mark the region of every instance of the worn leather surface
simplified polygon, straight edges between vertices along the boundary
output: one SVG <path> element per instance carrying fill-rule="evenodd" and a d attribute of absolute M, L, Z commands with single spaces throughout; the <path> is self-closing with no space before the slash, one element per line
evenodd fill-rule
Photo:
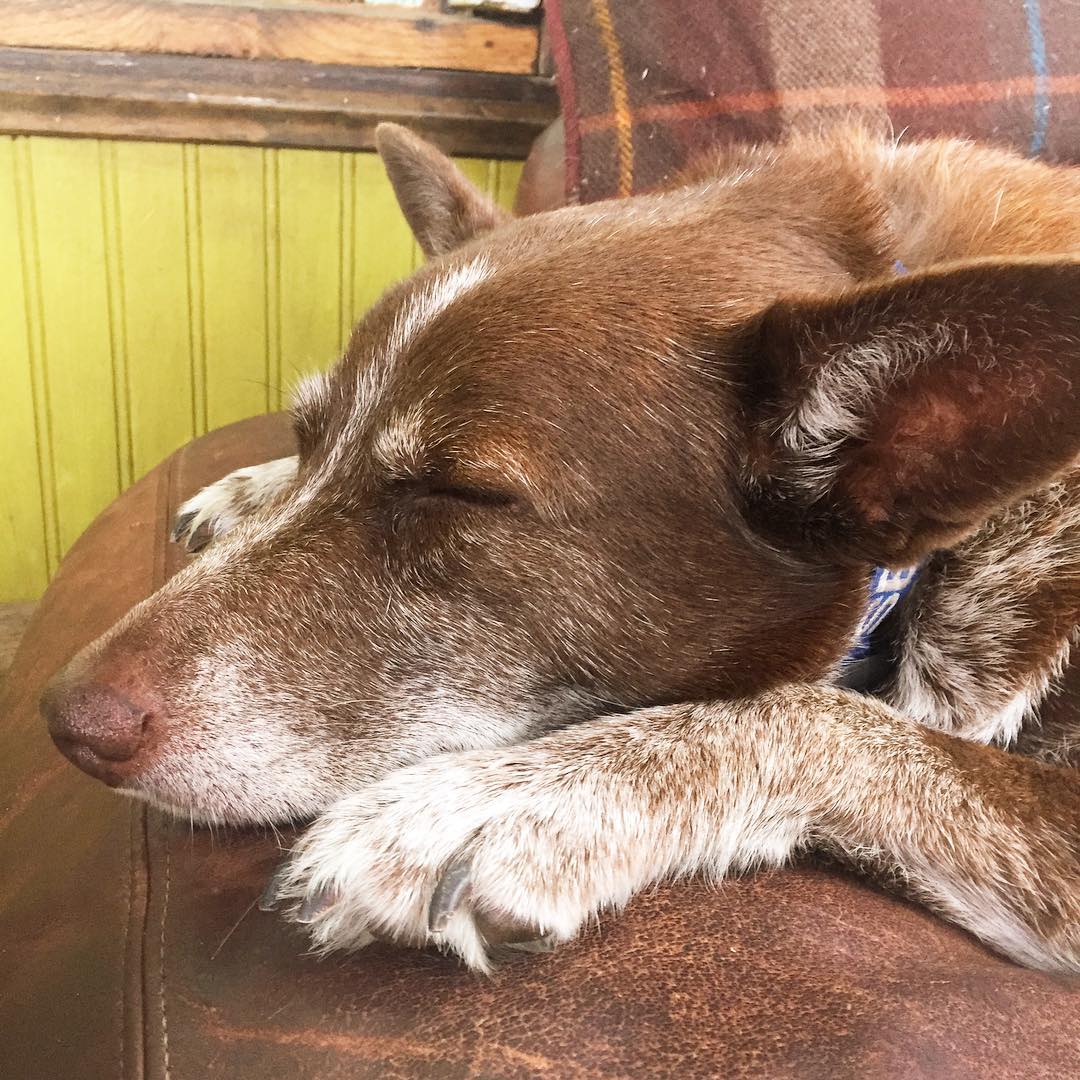
<path fill-rule="evenodd" d="M 118 797 L 69 766 L 53 748 L 36 713 L 37 694 L 52 671 L 176 569 L 180 556 L 167 543 L 168 524 L 179 500 L 233 468 L 286 454 L 289 438 L 281 417 L 240 423 L 197 440 L 145 478 L 106 511 L 71 551 L 34 617 L 0 704 L 0 1078 L 122 1078 L 288 1077 L 333 1078 L 598 1077 L 1070 1077 L 1080 1063 L 1080 984 L 1014 967 L 928 914 L 835 871 L 807 866 L 729 881 L 717 890 L 688 884 L 658 890 L 550 957 L 516 957 L 486 981 L 438 955 L 376 946 L 363 953 L 320 960 L 306 954 L 303 936 L 253 904 L 279 853 L 272 836 L 195 831 Z"/>

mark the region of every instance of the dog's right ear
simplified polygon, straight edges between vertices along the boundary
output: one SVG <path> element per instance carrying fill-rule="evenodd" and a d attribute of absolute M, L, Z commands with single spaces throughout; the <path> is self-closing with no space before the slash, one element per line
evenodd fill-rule
<path fill-rule="evenodd" d="M 375 133 L 376 145 L 402 210 L 421 248 L 429 257 L 443 255 L 476 236 L 492 230 L 510 217 L 465 178 L 452 161 L 438 150 L 403 127 L 390 123 L 381 123 Z"/>
<path fill-rule="evenodd" d="M 808 542 L 837 556 L 889 565 L 908 565 L 978 529 L 998 509 L 1024 497 L 1076 463 L 1080 444 L 1080 261 L 1031 259 L 1013 261 L 981 260 L 883 281 L 837 296 L 778 303 L 749 331 L 741 349 L 745 359 L 745 407 L 750 438 L 750 513 L 761 526 L 790 540 Z"/>

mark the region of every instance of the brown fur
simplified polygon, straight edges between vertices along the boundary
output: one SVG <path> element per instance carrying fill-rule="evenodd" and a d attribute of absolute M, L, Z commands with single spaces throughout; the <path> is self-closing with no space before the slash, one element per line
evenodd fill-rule
<path fill-rule="evenodd" d="M 774 861 L 812 845 L 880 870 L 1018 961 L 1080 970 L 1080 786 L 1075 772 L 965 740 L 998 741 L 1069 762 L 1077 729 L 1069 654 L 1080 618 L 1080 408 L 1073 390 L 1080 364 L 1080 175 L 951 140 L 896 147 L 851 131 L 772 148 L 723 151 L 666 193 L 506 222 L 440 155 L 400 129 L 383 128 L 379 144 L 410 224 L 436 261 L 387 294 L 363 320 L 328 379 L 304 388 L 297 403 L 298 470 L 256 501 L 242 477 L 231 508 L 258 510 L 80 657 L 45 697 L 59 745 L 83 767 L 132 793 L 211 821 L 321 816 L 286 868 L 278 890 L 324 946 L 360 945 L 373 931 L 410 942 L 441 940 L 480 967 L 492 936 L 572 936 L 586 919 L 660 877 Z M 898 666 L 882 703 L 828 688 L 863 609 L 868 568 L 926 560 L 923 578 L 897 629 Z M 1053 703 L 1054 728 L 1033 736 L 1042 702 Z"/>

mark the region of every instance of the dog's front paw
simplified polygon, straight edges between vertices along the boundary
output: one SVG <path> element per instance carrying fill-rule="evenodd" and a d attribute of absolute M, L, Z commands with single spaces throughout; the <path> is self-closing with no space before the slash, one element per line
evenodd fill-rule
<path fill-rule="evenodd" d="M 236 470 L 215 483 L 204 488 L 183 504 L 178 510 L 171 535 L 174 542 L 183 543 L 189 552 L 196 552 L 234 528 L 242 520 L 268 503 L 285 489 L 295 478 L 297 465 L 295 456 Z"/>
<path fill-rule="evenodd" d="M 314 823 L 267 888 L 264 907 L 283 905 L 291 919 L 306 924 L 319 949 L 358 949 L 377 937 L 415 946 L 434 944 L 457 953 L 474 969 L 488 970 L 490 946 L 505 943 L 540 951 L 574 937 L 586 921 L 603 908 L 623 904 L 633 890 L 632 851 L 623 850 L 610 814 L 601 811 L 592 783 L 563 769 L 538 767 L 510 750 L 445 755 L 402 770 L 336 804 Z"/>

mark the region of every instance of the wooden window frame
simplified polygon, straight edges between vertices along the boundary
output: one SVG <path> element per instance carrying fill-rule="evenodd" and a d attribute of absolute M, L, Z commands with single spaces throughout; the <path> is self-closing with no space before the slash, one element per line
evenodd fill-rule
<path fill-rule="evenodd" d="M 521 158 L 559 110 L 537 20 L 446 14 L 439 11 L 305 0 L 247 0 L 234 4 L 196 0 L 27 0 L 7 6 L 0 22 L 0 132 L 369 150 L 376 123 L 391 119 L 419 129 L 452 153 Z"/>

